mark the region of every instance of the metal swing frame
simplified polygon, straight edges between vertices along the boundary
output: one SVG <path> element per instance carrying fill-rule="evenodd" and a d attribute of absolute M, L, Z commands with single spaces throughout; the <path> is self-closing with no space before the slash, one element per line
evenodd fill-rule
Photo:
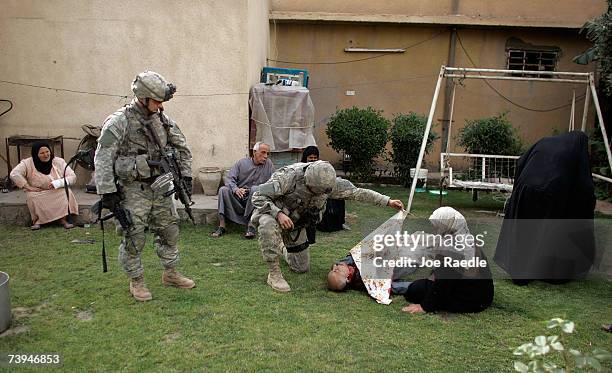
<path fill-rule="evenodd" d="M 594 73 L 561 72 L 549 71 L 525 71 L 494 69 L 446 67 L 442 64 L 436 85 L 416 166 L 415 175 L 418 175 L 421 168 L 426 146 L 438 100 L 442 79 L 476 79 L 522 81 L 528 81 L 562 83 L 577 83 L 586 85 L 585 101 L 582 119 L 581 130 L 585 132 L 588 110 L 591 96 L 599 122 L 599 126 L 603 137 L 610 169 L 612 169 L 612 155 L 594 82 Z M 448 133 L 446 148 L 441 155 L 441 161 L 444 154 L 449 155 L 460 153 L 449 153 L 448 150 L 450 141 L 456 84 L 453 84 Z M 418 179 L 414 177 L 412 182 L 406 211 L 410 212 Z M 574 127 L 573 115 L 575 112 L 575 92 L 574 92 L 571 111 L 572 117 L 568 128 L 573 131 Z M 612 179 L 598 174 L 593 173 L 592 177 L 612 183 Z M 518 73 L 524 76 L 512 76 Z M 478 155 L 463 154 L 474 157 Z M 445 166 L 441 163 L 441 169 Z"/>

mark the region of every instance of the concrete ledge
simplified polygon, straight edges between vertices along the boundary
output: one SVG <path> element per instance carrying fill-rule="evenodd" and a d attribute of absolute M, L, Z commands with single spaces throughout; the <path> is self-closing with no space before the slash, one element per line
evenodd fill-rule
<path fill-rule="evenodd" d="M 28 226 L 32 223 L 29 211 L 26 202 L 25 193 L 20 190 L 14 190 L 8 193 L 0 193 L 0 224 L 11 225 Z M 201 194 L 195 194 L 192 198 L 195 204 L 191 206 L 196 224 L 213 224 L 218 221 L 217 210 L 217 196 L 208 196 Z M 79 215 L 73 216 L 74 220 L 77 225 L 87 224 L 92 221 L 91 210 L 91 206 L 99 199 L 98 195 L 86 193 L 81 190 L 72 190 L 79 204 Z M 181 220 L 188 220 L 184 207 L 180 202 L 173 200 L 176 208 Z"/>
<path fill-rule="evenodd" d="M 548 28 L 575 29 L 580 29 L 585 21 L 558 19 L 543 16 L 539 17 L 535 16 L 531 17 L 504 17 L 496 16 L 448 14 L 449 15 L 418 15 L 384 14 L 339 13 L 297 11 L 270 11 L 270 20 L 278 22 L 329 22 L 410 24 L 421 25 L 449 25 L 490 26 Z"/>

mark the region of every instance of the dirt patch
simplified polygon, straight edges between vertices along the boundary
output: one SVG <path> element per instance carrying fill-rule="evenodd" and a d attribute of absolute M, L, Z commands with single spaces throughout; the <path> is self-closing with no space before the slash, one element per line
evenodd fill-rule
<path fill-rule="evenodd" d="M 28 308 L 26 307 L 18 307 L 12 308 L 13 319 L 17 320 L 22 318 L 31 316 L 39 313 L 45 308 L 49 306 L 49 302 L 45 301 L 40 304 L 36 306 Z"/>
<path fill-rule="evenodd" d="M 170 343 L 174 342 L 180 338 L 181 336 L 182 335 L 178 332 L 176 332 L 167 334 L 163 337 L 162 338 L 162 342 L 166 343 Z"/>
<path fill-rule="evenodd" d="M 354 224 L 356 223 L 358 219 L 358 215 L 355 213 L 347 213 L 349 212 L 345 213 L 345 219 L 348 224 Z"/>
<path fill-rule="evenodd" d="M 86 311 L 78 311 L 75 315 L 76 318 L 81 321 L 91 321 L 93 318 L 93 313 L 90 311 Z"/>
<path fill-rule="evenodd" d="M 20 334 L 29 331 L 29 327 L 25 326 L 15 326 L 17 327 L 10 328 L 2 333 L 0 333 L 0 338 L 7 337 Z"/>
<path fill-rule="evenodd" d="M 32 314 L 32 310 L 31 308 L 21 307 L 17 307 L 12 309 L 13 320 L 17 320 L 26 317 Z"/>

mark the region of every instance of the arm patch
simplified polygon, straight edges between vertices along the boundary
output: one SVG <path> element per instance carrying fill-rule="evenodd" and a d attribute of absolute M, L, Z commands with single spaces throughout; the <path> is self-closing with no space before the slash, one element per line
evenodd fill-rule
<path fill-rule="evenodd" d="M 109 146 L 115 143 L 116 143 L 119 138 L 117 131 L 114 127 L 109 126 L 104 129 L 98 139 L 98 143 L 102 146 Z"/>
<path fill-rule="evenodd" d="M 123 120 L 126 120 L 125 116 L 122 118 L 118 112 L 108 117 L 104 122 L 100 137 L 98 139 L 98 143 L 102 146 L 109 146 L 114 144 L 123 137 L 121 133 L 121 125 L 125 128 L 126 124 Z"/>

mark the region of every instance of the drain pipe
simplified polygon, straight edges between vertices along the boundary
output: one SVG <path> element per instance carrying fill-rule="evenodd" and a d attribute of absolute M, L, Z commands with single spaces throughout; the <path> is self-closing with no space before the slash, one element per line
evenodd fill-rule
<path fill-rule="evenodd" d="M 447 78 L 445 84 L 444 102 L 443 111 L 441 145 L 441 152 L 448 152 L 448 147 L 449 145 L 447 140 L 450 138 L 449 129 L 451 125 L 450 120 L 451 120 L 450 115 L 451 111 L 454 80 Z M 455 67 L 455 60 L 457 37 L 457 30 L 456 26 L 452 26 L 449 42 L 449 49 L 446 67 Z"/>

